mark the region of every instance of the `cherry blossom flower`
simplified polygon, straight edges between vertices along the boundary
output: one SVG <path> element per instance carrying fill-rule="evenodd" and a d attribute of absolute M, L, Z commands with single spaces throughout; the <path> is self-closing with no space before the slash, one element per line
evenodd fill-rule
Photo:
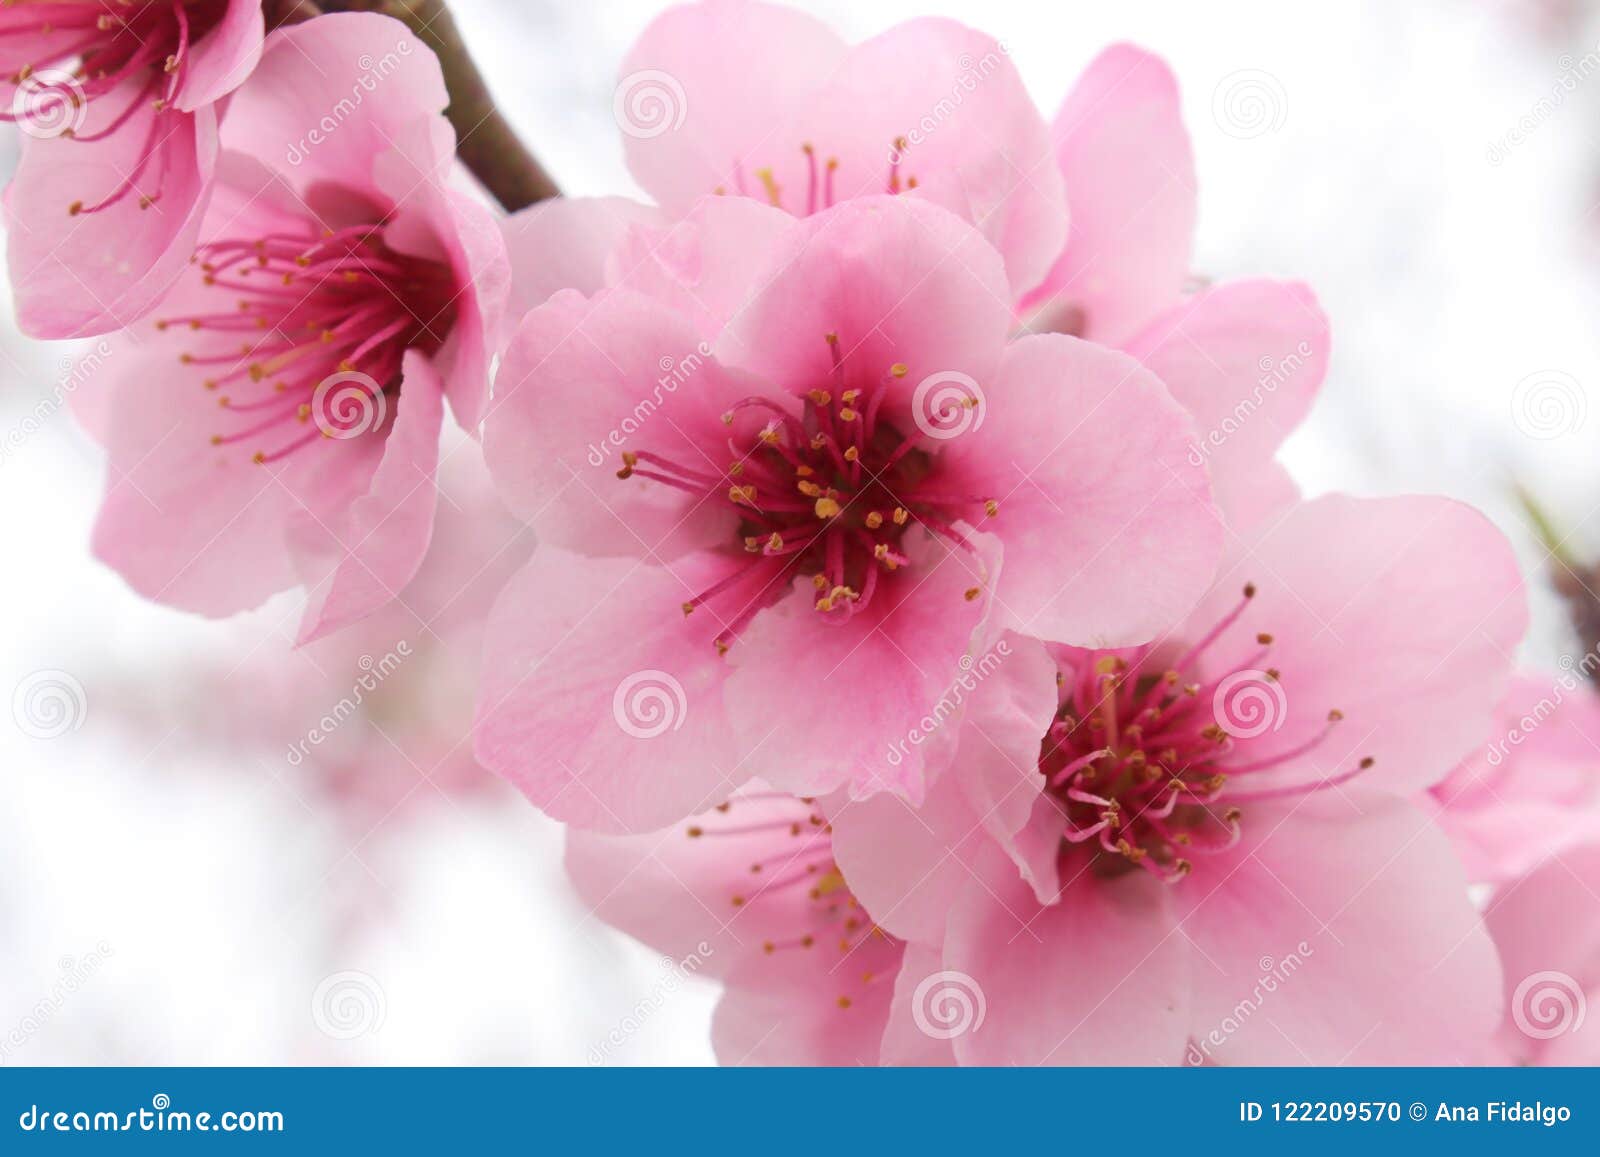
<path fill-rule="evenodd" d="M 262 0 L 21 0 L 0 8 L 1 98 L 24 132 L 23 156 L 5 198 L 9 269 L 22 329 L 39 337 L 74 337 L 121 329 L 148 313 L 177 279 L 199 236 L 218 159 L 218 118 L 224 99 L 251 74 L 263 50 Z"/>

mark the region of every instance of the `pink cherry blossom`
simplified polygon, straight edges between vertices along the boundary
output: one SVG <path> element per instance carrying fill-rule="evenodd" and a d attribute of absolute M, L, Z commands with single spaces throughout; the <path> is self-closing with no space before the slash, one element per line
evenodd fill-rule
<path fill-rule="evenodd" d="M 568 836 L 567 868 L 580 896 L 599 917 L 680 963 L 691 960 L 695 973 L 721 980 L 726 985 L 713 1022 L 713 1041 L 719 1060 L 728 1065 L 876 1065 L 905 944 L 872 923 L 833 862 L 826 818 L 818 803 L 753 787 L 669 830 L 634 836 L 606 836 L 574 830 Z"/>
<path fill-rule="evenodd" d="M 179 275 L 197 241 L 218 159 L 218 116 L 225 97 L 249 77 L 263 50 L 262 0 L 119 0 L 22 0 L 0 9 L 0 72 L 10 78 L 0 85 L 0 97 L 25 132 L 22 158 L 6 197 L 9 269 L 23 329 L 37 336 L 62 338 L 102 333 L 128 326 L 152 309 Z"/>
<path fill-rule="evenodd" d="M 746 195 L 798 215 L 810 215 L 856 196 L 906 192 L 944 206 L 977 226 L 1002 255 L 1015 293 L 1036 285 L 1065 240 L 1067 219 L 1046 127 L 1001 43 L 953 21 L 933 18 L 911 20 L 854 47 L 844 44 L 825 24 L 797 10 L 745 0 L 708 0 L 670 9 L 649 26 L 623 63 L 614 106 L 635 180 L 672 215 L 685 213 L 699 197 L 715 192 Z"/>
<path fill-rule="evenodd" d="M 1495 1044 L 1500 1052 L 1487 1055 L 1483 1062 L 1585 1067 L 1600 1064 L 1600 843 L 1591 842 L 1566 850 L 1500 889 L 1488 906 L 1486 922 L 1503 961 L 1506 1016 Z"/>
<path fill-rule="evenodd" d="M 1493 714 L 1488 738 L 1443 781 L 1431 787 L 1428 801 L 1439 808 L 1439 821 L 1451 837 L 1475 881 L 1498 884 L 1523 875 L 1543 861 L 1579 843 L 1600 840 L 1600 699 L 1581 673 L 1569 670 L 1556 674 L 1520 673 Z"/>
<path fill-rule="evenodd" d="M 348 13 L 273 32 L 253 79 L 234 94 L 222 136 L 229 156 L 192 261 L 155 318 L 113 342 L 98 396 L 80 399 L 84 421 L 108 447 L 110 466 L 105 502 L 94 534 L 94 550 L 146 597 L 213 616 L 250 608 L 275 592 L 304 585 L 310 598 L 299 638 L 308 642 L 385 604 L 415 573 L 429 544 L 444 403 L 472 431 L 486 401 L 489 364 L 510 282 L 503 243 L 489 210 L 451 186 L 453 135 L 441 114 L 447 98 L 437 60 L 401 24 L 386 17 Z M 362 97 L 324 143 L 297 154 L 313 124 L 353 92 Z M 376 97 L 357 86 L 357 60 L 393 60 Z"/>
<path fill-rule="evenodd" d="M 477 744 L 478 756 L 558 818 L 613 830 L 644 831 L 703 808 L 755 774 L 795 795 L 892 790 L 916 801 L 940 759 L 934 743 L 888 757 L 938 703 L 986 617 L 1084 643 L 1146 640 L 1188 609 L 1208 582 L 1221 543 L 1201 468 L 1184 457 L 1191 425 L 1157 380 L 1128 357 L 1058 334 L 1006 342 L 1010 313 L 1000 255 L 955 215 L 922 200 L 858 198 L 799 222 L 742 198 L 707 198 L 687 221 L 657 235 L 636 225 L 623 245 L 621 282 L 591 297 L 561 292 L 527 315 L 504 359 L 484 440 L 491 468 L 507 502 L 533 525 L 542 549 L 502 596 L 490 631 Z M 645 679 L 670 713 L 670 727 L 628 726 L 625 689 Z"/>
<path fill-rule="evenodd" d="M 1325 498 L 1301 505 L 1233 547 L 1216 586 L 1182 625 L 1145 647 L 1112 649 L 1048 646 L 1012 636 L 1010 653 L 970 702 L 950 769 L 916 814 L 891 800 L 856 801 L 832 814 L 835 854 L 856 895 L 887 931 L 933 950 L 936 967 L 969 976 L 987 998 L 987 1028 L 949 1042 L 959 1063 L 1439 1063 L 1466 1058 L 1492 1031 L 1500 1011 L 1495 956 L 1467 895 L 1466 876 L 1442 832 L 1405 798 L 1441 779 L 1481 738 L 1482 722 L 1501 694 L 1526 617 L 1516 562 L 1498 532 L 1470 509 L 1445 500 Z M 887 1041 L 916 1041 L 903 1022 L 917 1012 L 897 1001 Z M 1293 956 L 1292 980 L 1276 967 Z"/>

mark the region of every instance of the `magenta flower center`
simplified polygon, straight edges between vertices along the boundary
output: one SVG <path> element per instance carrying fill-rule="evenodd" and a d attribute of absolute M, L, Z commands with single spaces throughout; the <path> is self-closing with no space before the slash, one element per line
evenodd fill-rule
<path fill-rule="evenodd" d="M 0 46 L 11 36 L 23 36 L 43 45 L 36 59 L 12 62 L 11 83 L 24 89 L 31 82 L 42 86 L 38 98 L 69 102 L 77 110 L 115 92 L 120 105 L 108 121 L 87 135 L 68 127 L 59 134 L 83 142 L 101 141 L 121 129 L 147 103 L 159 113 L 171 107 L 189 76 L 195 42 L 214 29 L 226 13 L 229 0 L 9 0 L 0 11 Z M 137 161 L 112 192 L 93 204 L 75 201 L 68 208 L 72 215 L 99 211 L 141 190 L 138 204 L 145 209 L 159 198 L 165 174 L 152 164 L 162 142 L 164 117 L 152 118 Z M 25 118 L 28 113 L 11 109 L 3 114 L 8 121 Z M 49 75 L 57 70 L 71 77 Z"/>
<path fill-rule="evenodd" d="M 350 438 L 379 428 L 399 387 L 402 358 L 407 348 L 436 353 L 454 323 L 455 277 L 446 264 L 396 251 L 386 243 L 382 225 L 356 225 L 335 232 L 271 235 L 249 240 L 223 239 L 203 245 L 195 256 L 218 299 L 216 311 L 161 318 L 156 327 L 186 326 L 200 335 L 194 348 L 180 355 L 182 363 L 210 368 L 203 387 L 218 392 L 218 403 L 232 427 L 211 437 L 214 445 L 252 444 L 256 463 L 272 462 L 320 438 Z"/>
<path fill-rule="evenodd" d="M 870 388 L 846 388 L 845 361 L 836 334 L 826 335 L 834 363 L 833 379 L 788 403 L 764 397 L 745 398 L 723 417 L 730 427 L 744 410 L 771 414 L 753 434 L 707 450 L 698 461 L 680 462 L 646 450 L 624 453 L 618 478 L 646 478 L 681 489 L 709 502 L 732 505 L 740 517 L 734 547 L 748 557 L 721 580 L 681 604 L 685 615 L 721 596 L 729 602 L 724 626 L 713 641 L 724 652 L 753 615 L 783 593 L 796 575 L 809 576 L 815 592 L 815 610 L 830 622 L 842 623 L 865 611 L 881 593 L 886 578 L 912 561 L 901 547 L 906 530 L 917 525 L 964 550 L 974 549 L 958 522 L 997 515 L 998 503 L 984 496 L 940 490 L 937 456 L 923 448 L 922 433 L 904 434 L 883 417 L 884 402 L 908 372 L 905 364 L 893 364 Z M 981 593 L 974 587 L 965 593 L 969 601 Z"/>
<path fill-rule="evenodd" d="M 1074 669 L 1061 671 L 1062 703 L 1042 745 L 1039 768 L 1063 816 L 1062 854 L 1093 849 L 1092 870 L 1111 875 L 1139 867 L 1173 883 L 1192 871 L 1192 856 L 1226 852 L 1241 839 L 1242 803 L 1330 788 L 1366 771 L 1374 761 L 1364 757 L 1354 768 L 1311 785 L 1241 789 L 1254 776 L 1280 769 L 1319 746 L 1343 716 L 1338 709 L 1327 710 L 1325 725 L 1309 740 L 1265 758 L 1251 759 L 1241 747 L 1282 724 L 1288 704 L 1279 684 L 1279 670 L 1268 665 L 1274 636 L 1256 633 L 1257 651 L 1240 664 L 1207 677 L 1196 674 L 1200 660 L 1224 634 L 1239 628 L 1256 590 L 1247 584 L 1240 602 L 1198 641 L 1174 657 L 1152 644 L 1129 651 L 1096 651 Z"/>

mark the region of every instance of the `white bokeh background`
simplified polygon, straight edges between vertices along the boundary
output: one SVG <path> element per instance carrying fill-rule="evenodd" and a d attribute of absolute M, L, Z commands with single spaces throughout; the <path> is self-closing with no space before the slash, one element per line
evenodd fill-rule
<path fill-rule="evenodd" d="M 298 608 L 291 596 L 229 624 L 197 620 L 141 602 L 87 552 L 104 464 L 63 409 L 0 455 L 0 693 L 40 670 L 70 671 L 88 695 L 81 727 L 55 740 L 32 738 L 0 713 L 0 1036 L 30 1025 L 2 1063 L 588 1063 L 599 1047 L 613 1063 L 707 1063 L 711 988 L 699 981 L 679 986 L 653 955 L 585 917 L 560 876 L 561 832 L 501 785 L 484 782 L 468 793 L 440 791 L 372 725 L 369 775 L 397 777 L 399 805 L 354 825 L 280 755 L 316 715 L 261 744 L 229 743 L 236 727 L 282 728 L 281 685 L 255 676 L 264 653 L 288 650 Z M 1131 39 L 1165 54 L 1179 75 L 1198 160 L 1201 198 L 1197 274 L 1295 276 L 1312 283 L 1334 323 L 1334 367 L 1316 411 L 1288 447 L 1287 460 L 1308 491 L 1444 492 L 1481 505 L 1512 537 L 1531 573 L 1545 574 L 1545 558 L 1512 497 L 1516 484 L 1535 494 L 1581 560 L 1600 552 L 1600 69 L 1564 89 L 1560 78 L 1600 59 L 1600 10 L 1579 2 L 1238 4 L 1130 3 L 1117 5 L 826 0 L 807 5 L 855 40 L 926 11 L 966 18 L 1004 41 L 1042 107 L 1051 113 L 1082 66 L 1109 41 Z M 617 63 L 660 3 L 455 0 L 457 16 L 500 102 L 569 192 L 632 192 L 611 107 Z M 71 347 L 33 342 L 16 333 L 8 305 L 0 319 L 0 431 L 13 431 L 55 396 Z M 351 1040 L 321 1031 L 311 1005 L 320 982 L 344 970 L 365 973 L 381 991 L 381 1022 Z M 1281 124 L 1243 140 L 1212 115 L 1217 85 L 1242 69 L 1268 73 L 1280 90 Z M 1512 412 L 1517 382 L 1552 369 L 1577 383 L 1560 436 L 1534 437 Z M 1571 646 L 1558 601 L 1540 588 L 1526 661 L 1547 666 Z M 64 957 L 77 959 L 110 948 L 90 978 L 58 1000 Z M 1494 164 L 1490 148 L 1529 115 L 1538 123 Z M 603 1042 L 642 1000 L 649 1009 L 619 1047 Z M 305 675 L 348 688 L 349 677 L 307 664 Z M 1560 107 L 1533 112 L 1559 90 Z"/>

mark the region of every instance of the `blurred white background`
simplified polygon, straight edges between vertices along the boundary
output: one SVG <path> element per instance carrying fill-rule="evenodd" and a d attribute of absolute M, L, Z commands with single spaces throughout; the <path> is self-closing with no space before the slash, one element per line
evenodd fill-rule
<path fill-rule="evenodd" d="M 75 730 L 41 739 L 0 713 L 0 1063 L 709 1063 L 710 986 L 678 979 L 653 955 L 584 916 L 560 876 L 561 832 L 510 791 L 421 736 L 420 715 L 459 719 L 471 670 L 464 662 L 450 689 L 386 686 L 378 709 L 340 727 L 338 769 L 291 764 L 285 753 L 359 678 L 358 656 L 432 638 L 420 622 L 382 625 L 339 652 L 290 653 L 298 606 L 290 596 L 232 623 L 203 622 L 141 602 L 88 554 L 104 464 L 57 399 L 73 349 L 21 338 L 6 304 L 0 326 L 1 694 L 62 671 L 81 684 L 86 705 Z M 1286 455 L 1307 491 L 1444 492 L 1481 505 L 1515 541 L 1531 573 L 1545 574 L 1544 554 L 1512 497 L 1514 484 L 1533 492 L 1581 560 L 1600 557 L 1600 149 L 1600 9 L 1577 0 L 1480 2 L 1043 5 L 1036 1 L 826 0 L 804 4 L 855 41 L 929 11 L 962 18 L 1003 40 L 1048 116 L 1085 63 L 1110 41 L 1132 39 L 1167 56 L 1179 76 L 1198 159 L 1201 198 L 1197 274 L 1298 276 L 1315 287 L 1334 323 L 1335 359 L 1322 400 Z M 661 3 L 640 1 L 454 0 L 459 21 L 501 103 L 567 191 L 632 192 L 611 107 L 618 62 Z M 1272 95 L 1267 127 L 1250 135 L 1213 111 L 1220 85 L 1246 70 Z M 1547 666 L 1570 647 L 1559 602 L 1541 589 L 1525 660 Z M 1562 383 L 1554 416 L 1516 412 L 1531 377 Z"/>

